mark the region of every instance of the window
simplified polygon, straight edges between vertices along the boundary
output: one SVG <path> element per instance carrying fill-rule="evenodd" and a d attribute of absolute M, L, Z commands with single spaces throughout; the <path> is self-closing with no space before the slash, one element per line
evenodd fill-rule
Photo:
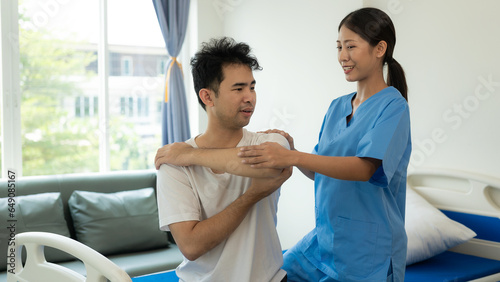
<path fill-rule="evenodd" d="M 132 57 L 128 56 L 125 56 L 121 58 L 121 75 L 126 76 L 131 76 L 133 73 L 133 64 Z"/>
<path fill-rule="evenodd" d="M 76 97 L 75 104 L 75 116 L 80 117 L 82 116 L 82 112 L 81 109 L 82 105 L 81 101 L 81 97 Z"/>
<path fill-rule="evenodd" d="M 121 109 L 120 111 L 121 115 L 126 115 L 127 109 L 126 111 L 127 107 L 126 98 L 124 97 L 120 97 L 120 109 Z"/>
<path fill-rule="evenodd" d="M 145 118 L 150 117 L 149 109 L 149 105 L 150 101 L 149 97 L 120 97 L 120 114 L 123 116 L 133 117 L 134 119 Z M 158 113 L 152 113 L 156 115 Z"/>
<path fill-rule="evenodd" d="M 19 64 L 20 108 L 21 126 L 13 131 L 20 141 L 21 152 L 19 156 L 11 155 L 14 159 L 19 158 L 20 167 L 14 168 L 26 175 L 43 175 L 114 170 L 145 169 L 154 168 L 154 148 L 161 146 L 161 119 L 158 112 L 149 112 L 151 105 L 161 98 L 164 84 L 163 77 L 158 73 L 157 66 L 168 57 L 152 3 L 132 0 L 107 0 L 105 21 L 100 21 L 101 0 L 75 1 L 50 1 L 26 0 L 11 0 L 9 4 L 0 6 L 2 15 L 9 15 L 8 5 L 18 5 L 19 15 L 8 26 L 19 26 L 19 45 L 13 44 L 19 54 Z M 107 45 L 100 41 L 100 31 L 107 27 Z M 2 72 L 16 70 L 2 61 Z M 129 21 L 132 13 L 135 20 Z M 3 16 L 2 25 L 7 20 Z M 4 145 L 2 136 L 0 146 Z M 3 116 L 4 109 L 0 109 Z"/>
<path fill-rule="evenodd" d="M 129 117 L 133 117 L 134 115 L 134 99 L 131 97 L 129 97 L 128 100 L 128 115 Z"/>
<path fill-rule="evenodd" d="M 84 97 L 84 110 L 85 116 L 90 116 L 90 101 L 89 97 Z"/>
<path fill-rule="evenodd" d="M 140 117 L 148 117 L 149 115 L 149 97 L 138 97 L 137 109 L 139 118 Z"/>
<path fill-rule="evenodd" d="M 158 74 L 163 75 L 167 74 L 166 73 L 166 69 L 167 59 L 161 59 L 160 61 L 159 59 L 157 66 L 157 70 Z"/>
<path fill-rule="evenodd" d="M 75 99 L 75 117 L 85 117 L 98 116 L 98 98 L 97 96 L 91 97 L 81 96 L 77 96 Z"/>
<path fill-rule="evenodd" d="M 56 2 L 48 8 L 42 1 L 26 0 L 19 2 L 19 36 L 21 111 L 22 175 L 36 175 L 99 171 L 99 124 L 98 117 L 93 115 L 91 101 L 88 91 L 99 92 L 88 87 L 97 79 L 97 74 L 87 71 L 86 67 L 96 60 L 94 52 L 97 48 L 97 43 L 91 35 L 99 32 L 98 26 L 94 24 L 99 22 L 98 13 L 98 1 L 81 2 L 77 1 L 62 3 Z M 79 110 L 73 110 L 72 104 L 78 104 Z M 74 115 L 78 112 L 78 118 Z"/>
<path fill-rule="evenodd" d="M 137 114 L 139 117 L 143 115 L 143 101 L 141 97 L 140 96 L 137 100 Z"/>

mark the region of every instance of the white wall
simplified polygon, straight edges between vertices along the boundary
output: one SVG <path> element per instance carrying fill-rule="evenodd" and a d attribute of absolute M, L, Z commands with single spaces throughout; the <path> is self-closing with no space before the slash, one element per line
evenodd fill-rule
<path fill-rule="evenodd" d="M 316 144 L 323 117 L 332 99 L 355 90 L 355 85 L 347 83 L 337 61 L 337 52 L 336 45 L 338 24 L 347 13 L 362 6 L 360 1 L 343 1 L 321 0 L 312 1 L 296 0 L 249 0 L 243 1 L 232 11 L 227 13 L 224 19 L 224 33 L 236 39 L 250 44 L 263 67 L 263 71 L 255 73 L 257 84 L 257 109 L 247 129 L 256 131 L 271 128 L 278 128 L 287 131 L 294 137 L 295 145 L 299 150 L 310 152 Z M 292 177 L 283 185 L 278 212 L 278 230 L 283 248 L 289 248 L 314 227 L 314 184 L 296 168 Z"/>
<path fill-rule="evenodd" d="M 294 138 L 297 149 L 310 152 L 316 143 L 323 116 L 332 99 L 355 90 L 355 84 L 347 83 L 337 62 L 336 53 L 337 25 L 348 12 L 364 6 L 374 6 L 386 11 L 394 21 L 397 31 L 397 43 L 395 57 L 405 68 L 408 78 L 414 148 L 410 169 L 425 167 L 440 167 L 466 170 L 500 177 L 500 148 L 500 132 L 494 122 L 500 119 L 500 113 L 496 109 L 500 102 L 500 39 L 498 31 L 500 20 L 495 14 L 500 8 L 500 2 L 493 0 L 482 0 L 480 7 L 473 1 L 390 0 L 356 1 L 326 0 L 201 0 L 204 9 L 198 8 L 198 26 L 204 28 L 205 32 L 198 31 L 199 38 L 207 39 L 212 36 L 227 35 L 250 44 L 265 70 L 256 73 L 258 99 L 257 108 L 248 130 L 275 128 L 286 129 Z M 278 215 L 278 229 L 284 248 L 289 248 L 314 227 L 314 199 L 313 184 L 296 169 L 293 176 L 283 186 Z M 206 114 L 200 113 L 201 121 Z M 201 123 L 200 130 L 205 130 Z M 494 81 L 489 84 L 483 81 Z"/>
<path fill-rule="evenodd" d="M 393 6 L 391 16 L 397 28 L 397 37 L 396 58 L 400 60 L 407 73 L 411 111 L 414 150 L 412 156 L 411 169 L 430 167 L 451 168 L 500 177 L 500 130 L 498 124 L 500 113 L 497 108 L 500 104 L 500 34 L 499 1 L 489 0 L 478 2 L 470 0 L 464 1 L 443 0 L 437 1 L 425 0 L 413 1 L 399 1 L 399 6 Z M 364 1 L 371 5 L 381 8 L 387 7 L 387 2 L 395 1 Z"/>
<path fill-rule="evenodd" d="M 198 9 L 205 19 L 209 18 L 213 22 L 222 23 L 223 27 L 221 35 L 226 35 L 249 44 L 263 67 L 263 71 L 254 73 L 257 83 L 257 108 L 248 129 L 254 131 L 275 128 L 283 129 L 294 137 L 296 147 L 300 150 L 310 152 L 316 143 L 323 116 L 332 99 L 355 89 L 355 85 L 346 82 L 336 59 L 337 26 L 341 19 L 349 12 L 361 6 L 362 1 L 351 1 L 345 5 L 344 1 L 316 0 L 313 6 L 302 0 L 275 0 L 271 1 L 261 0 L 218 0 L 208 1 L 202 0 L 197 3 L 204 2 L 204 9 Z M 278 214 L 278 226 L 283 248 L 289 248 L 314 227 L 314 185 L 296 169 L 291 178 L 283 185 Z M 200 117 L 205 117 L 205 113 L 200 113 Z M 206 24 L 199 21 L 198 26 Z"/>

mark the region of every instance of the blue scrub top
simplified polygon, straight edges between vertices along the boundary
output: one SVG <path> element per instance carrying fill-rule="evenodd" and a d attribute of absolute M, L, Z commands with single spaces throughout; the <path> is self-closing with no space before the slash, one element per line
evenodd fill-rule
<path fill-rule="evenodd" d="M 341 281 L 384 281 L 388 280 L 403 281 L 406 262 L 406 253 L 407 241 L 404 225 L 407 168 L 411 151 L 409 105 L 399 92 L 394 87 L 388 87 L 368 99 L 360 105 L 348 124 L 345 119 L 352 113 L 351 101 L 356 93 L 340 97 L 332 102 L 326 114 L 314 153 L 326 156 L 352 156 L 373 158 L 382 160 L 382 164 L 368 182 L 339 180 L 315 173 L 315 198 L 316 228 L 307 235 L 298 243 L 295 249 L 300 251 L 314 266 L 333 279 Z"/>

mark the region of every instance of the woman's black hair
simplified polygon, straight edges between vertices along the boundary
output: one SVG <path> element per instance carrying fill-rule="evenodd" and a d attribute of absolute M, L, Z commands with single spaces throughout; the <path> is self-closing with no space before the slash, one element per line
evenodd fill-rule
<path fill-rule="evenodd" d="M 386 13 L 376 8 L 363 8 L 352 12 L 345 17 L 340 23 L 338 28 L 339 32 L 342 26 L 344 26 L 357 34 L 365 40 L 372 46 L 376 46 L 380 41 L 384 41 L 388 44 L 383 62 L 388 64 L 387 85 L 396 87 L 407 101 L 407 95 L 408 89 L 404 71 L 402 67 L 393 57 L 394 48 L 396 43 L 395 29 L 392 21 Z"/>
<path fill-rule="evenodd" d="M 208 42 L 203 43 L 201 48 L 191 60 L 192 73 L 194 86 L 198 100 L 200 105 L 205 109 L 205 105 L 199 96 L 199 92 L 203 87 L 214 91 L 216 96 L 218 96 L 219 87 L 221 82 L 224 80 L 223 71 L 223 67 L 232 64 L 239 64 L 248 66 L 251 70 L 262 70 L 256 58 L 250 54 L 251 48 L 245 43 L 238 43 L 233 39 L 229 37 L 223 37 L 216 39 L 212 39 Z"/>

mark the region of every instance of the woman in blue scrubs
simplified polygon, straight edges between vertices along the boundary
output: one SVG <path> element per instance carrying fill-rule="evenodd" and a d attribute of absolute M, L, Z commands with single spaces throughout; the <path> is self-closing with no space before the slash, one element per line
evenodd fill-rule
<path fill-rule="evenodd" d="M 337 45 L 339 62 L 348 81 L 357 82 L 357 91 L 334 100 L 325 115 L 318 142 L 311 154 L 294 150 L 293 138 L 286 133 L 278 130 L 272 130 L 282 134 L 290 141 L 291 151 L 271 143 L 242 148 L 239 154 L 244 163 L 260 168 L 297 166 L 303 173 L 315 181 L 315 205 L 316 227 L 284 254 L 284 268 L 288 274 L 288 281 L 404 281 L 407 241 L 404 224 L 407 167 L 411 151 L 409 108 L 407 102 L 407 87 L 403 69 L 393 57 L 395 42 L 395 29 L 389 16 L 380 10 L 372 8 L 362 8 L 346 16 L 339 25 Z M 383 65 L 388 65 L 387 81 L 384 80 Z"/>

